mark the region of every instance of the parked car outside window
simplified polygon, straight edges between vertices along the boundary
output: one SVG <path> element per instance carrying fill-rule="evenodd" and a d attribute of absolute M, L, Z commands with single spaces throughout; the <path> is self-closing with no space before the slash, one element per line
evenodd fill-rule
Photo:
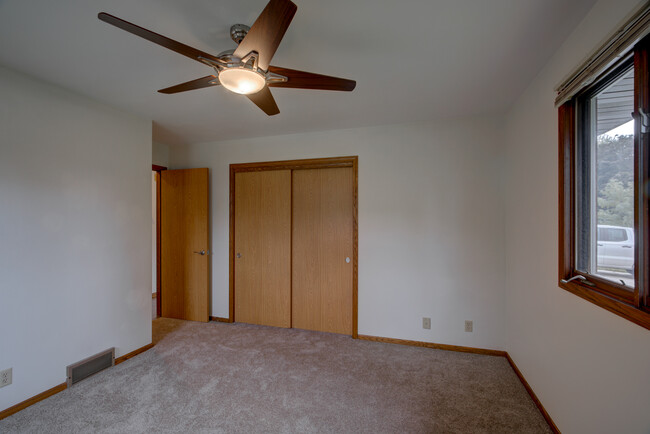
<path fill-rule="evenodd" d="M 599 270 L 604 268 L 623 269 L 632 275 L 634 268 L 634 232 L 633 228 L 607 225 L 598 225 L 597 248 L 597 266 Z"/>

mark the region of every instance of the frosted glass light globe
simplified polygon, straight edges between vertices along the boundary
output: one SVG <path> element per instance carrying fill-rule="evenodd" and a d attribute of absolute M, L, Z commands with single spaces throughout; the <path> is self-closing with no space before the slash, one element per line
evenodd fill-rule
<path fill-rule="evenodd" d="M 220 72 L 218 77 L 220 82 L 226 89 L 239 94 L 253 94 L 258 92 L 263 89 L 266 83 L 266 79 L 262 74 L 250 69 L 238 68 L 231 68 L 229 69 L 225 69 Z"/>

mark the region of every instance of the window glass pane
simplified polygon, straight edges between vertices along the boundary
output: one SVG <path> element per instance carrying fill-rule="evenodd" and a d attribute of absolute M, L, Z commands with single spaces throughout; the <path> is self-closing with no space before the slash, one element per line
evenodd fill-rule
<path fill-rule="evenodd" d="M 620 242 L 627 241 L 628 238 L 625 228 L 605 227 L 599 225 L 598 232 L 598 241 L 616 242 Z"/>
<path fill-rule="evenodd" d="M 624 73 L 585 103 L 583 118 L 587 128 L 583 131 L 584 139 L 581 144 L 584 148 L 578 151 L 578 181 L 581 185 L 577 185 L 578 235 L 577 269 L 627 286 L 633 290 L 634 248 L 634 123 L 631 114 L 634 110 L 633 103 L 634 81 L 633 68 Z"/>

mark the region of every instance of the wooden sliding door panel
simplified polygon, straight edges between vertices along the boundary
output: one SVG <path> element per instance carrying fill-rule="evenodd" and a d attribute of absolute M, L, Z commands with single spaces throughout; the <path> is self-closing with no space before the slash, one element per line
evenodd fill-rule
<path fill-rule="evenodd" d="M 235 292 L 234 296 L 235 308 L 235 321 L 263 325 L 282 327 L 291 327 L 291 170 L 274 171 L 244 172 L 235 174 Z"/>
<path fill-rule="evenodd" d="M 208 168 L 199 169 L 171 170 L 162 171 L 160 176 L 161 188 L 160 206 L 161 256 L 161 315 L 165 317 L 207 322 L 209 318 L 208 293 L 209 278 L 208 199 Z"/>
<path fill-rule="evenodd" d="M 322 321 L 323 331 L 329 331 L 337 333 L 352 334 L 352 320 L 353 248 L 353 187 L 354 177 L 352 168 L 326 169 L 321 171 L 321 182 L 323 194 L 321 198 L 323 220 L 322 232 L 323 266 L 328 268 L 322 268 L 322 290 L 321 297 L 323 305 L 323 312 Z"/>
<path fill-rule="evenodd" d="M 353 240 L 353 200 L 354 174 L 352 168 L 295 170 L 293 176 L 293 214 L 292 301 L 293 327 L 352 335 Z"/>
<path fill-rule="evenodd" d="M 321 205 L 320 170 L 302 170 L 294 172 L 293 189 L 292 265 L 292 324 L 294 328 L 314 330 L 320 330 L 322 321 L 321 278 L 321 251 L 320 247 L 322 219 Z"/>

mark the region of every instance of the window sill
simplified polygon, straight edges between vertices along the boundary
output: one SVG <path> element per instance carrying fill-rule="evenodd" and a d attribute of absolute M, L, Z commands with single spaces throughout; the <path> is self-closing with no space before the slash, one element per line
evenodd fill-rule
<path fill-rule="evenodd" d="M 559 282 L 559 287 L 580 297 L 619 316 L 628 320 L 640 326 L 650 330 L 650 312 L 644 310 L 623 302 L 607 296 L 585 285 L 572 282 L 565 283 Z"/>

